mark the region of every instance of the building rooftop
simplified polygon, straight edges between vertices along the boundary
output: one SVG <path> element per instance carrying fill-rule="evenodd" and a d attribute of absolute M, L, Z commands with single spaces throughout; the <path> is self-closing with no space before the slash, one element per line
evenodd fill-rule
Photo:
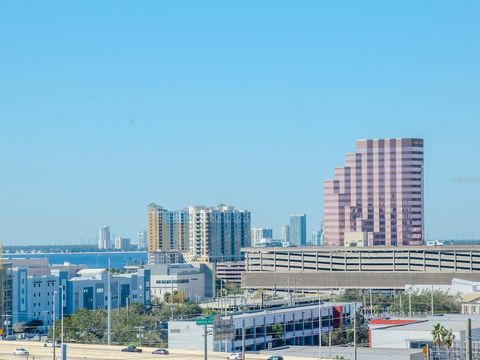
<path fill-rule="evenodd" d="M 386 329 L 390 330 L 401 331 L 432 331 L 434 325 L 438 323 L 455 332 L 465 331 L 466 325 L 466 321 L 468 318 L 472 319 L 472 329 L 480 329 L 480 316 L 475 316 L 456 314 L 446 314 L 448 315 L 430 317 L 426 319 L 419 319 L 415 322 L 411 323 L 388 325 L 371 329 L 374 331 Z"/>
<path fill-rule="evenodd" d="M 414 245 L 410 246 L 400 246 L 396 247 L 392 246 L 372 246 L 356 247 L 334 246 L 306 246 L 274 247 L 265 248 L 247 247 L 241 249 L 242 252 L 253 252 L 266 251 L 270 252 L 277 251 L 281 252 L 290 251 L 295 252 L 322 251 L 326 252 L 333 251 L 425 251 L 439 251 L 469 250 L 480 251 L 480 245 L 453 245 L 431 246 L 423 245 L 419 246 Z"/>

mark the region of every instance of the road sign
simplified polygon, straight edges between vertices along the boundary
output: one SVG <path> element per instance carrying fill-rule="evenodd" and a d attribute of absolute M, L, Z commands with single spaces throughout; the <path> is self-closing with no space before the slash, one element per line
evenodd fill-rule
<path fill-rule="evenodd" d="M 196 319 L 196 325 L 212 325 L 214 322 L 214 316 L 207 316 L 209 317 L 204 317 Z"/>

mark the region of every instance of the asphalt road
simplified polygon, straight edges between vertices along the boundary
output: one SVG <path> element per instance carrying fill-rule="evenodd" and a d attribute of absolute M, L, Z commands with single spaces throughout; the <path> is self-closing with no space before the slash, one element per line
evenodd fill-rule
<path fill-rule="evenodd" d="M 100 359 L 123 360 L 138 359 L 136 360 L 151 359 L 163 359 L 188 360 L 203 359 L 203 352 L 199 351 L 179 350 L 171 350 L 169 356 L 150 354 L 155 349 L 142 347 L 143 353 L 129 353 L 121 352 L 122 346 L 114 346 L 75 344 L 68 344 L 67 356 L 68 360 L 95 360 Z M 10 359 L 20 360 L 27 359 L 27 357 L 17 356 L 13 356 L 13 351 L 17 348 L 25 348 L 30 352 L 28 360 L 53 360 L 53 349 L 50 347 L 44 347 L 42 342 L 26 341 L 28 342 L 18 341 L 0 341 L 0 360 L 12 360 Z M 224 353 L 208 353 L 208 360 L 226 360 L 228 354 Z M 267 355 L 260 355 L 246 354 L 246 360 L 253 360 L 268 359 Z M 60 348 L 56 348 L 56 359 L 61 360 Z M 308 358 L 288 357 L 284 360 L 303 360 Z"/>

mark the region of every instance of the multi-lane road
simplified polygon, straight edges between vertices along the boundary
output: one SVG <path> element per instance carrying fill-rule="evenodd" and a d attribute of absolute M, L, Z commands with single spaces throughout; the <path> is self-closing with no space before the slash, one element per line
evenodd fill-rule
<path fill-rule="evenodd" d="M 179 350 L 171 350 L 169 356 L 157 355 L 152 354 L 153 348 L 142 348 L 143 353 L 127 353 L 120 350 L 124 347 L 118 346 L 88 345 L 81 344 L 67 344 L 67 356 L 68 360 L 93 360 L 102 359 L 123 360 L 164 359 L 187 360 L 203 359 L 203 352 L 199 351 Z M 0 341 L 0 360 L 7 360 L 13 359 L 17 360 L 26 359 L 28 357 L 14 356 L 13 351 L 17 348 L 26 348 L 29 352 L 28 360 L 53 360 L 53 349 L 50 347 L 44 347 L 44 344 L 40 342 L 28 341 L 24 342 L 20 341 Z M 208 353 L 208 359 L 215 360 L 226 360 L 228 354 L 222 353 Z M 264 355 L 248 354 L 245 360 L 255 360 L 266 359 L 269 357 Z M 61 360 L 60 349 L 56 348 L 56 359 Z M 306 358 L 288 357 L 284 360 L 303 360 Z"/>

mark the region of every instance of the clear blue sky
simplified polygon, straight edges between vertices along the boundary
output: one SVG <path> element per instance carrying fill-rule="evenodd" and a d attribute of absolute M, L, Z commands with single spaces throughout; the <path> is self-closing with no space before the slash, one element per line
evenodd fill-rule
<path fill-rule="evenodd" d="M 331 177 L 335 166 L 342 166 L 345 152 L 353 151 L 358 138 L 423 136 L 426 148 L 426 225 L 428 238 L 480 238 L 480 141 L 480 2 L 476 1 L 172 1 L 1 1 L 0 12 L 0 240 L 5 244 L 60 244 L 94 239 L 100 225 L 110 225 L 114 234 L 135 237 L 136 231 L 146 227 L 146 205 L 153 201 L 172 209 L 194 204 L 214 205 L 223 202 L 253 211 L 253 225 L 272 226 L 276 237 L 291 213 L 306 212 L 310 233 L 320 226 L 322 215 L 322 181 Z"/>

